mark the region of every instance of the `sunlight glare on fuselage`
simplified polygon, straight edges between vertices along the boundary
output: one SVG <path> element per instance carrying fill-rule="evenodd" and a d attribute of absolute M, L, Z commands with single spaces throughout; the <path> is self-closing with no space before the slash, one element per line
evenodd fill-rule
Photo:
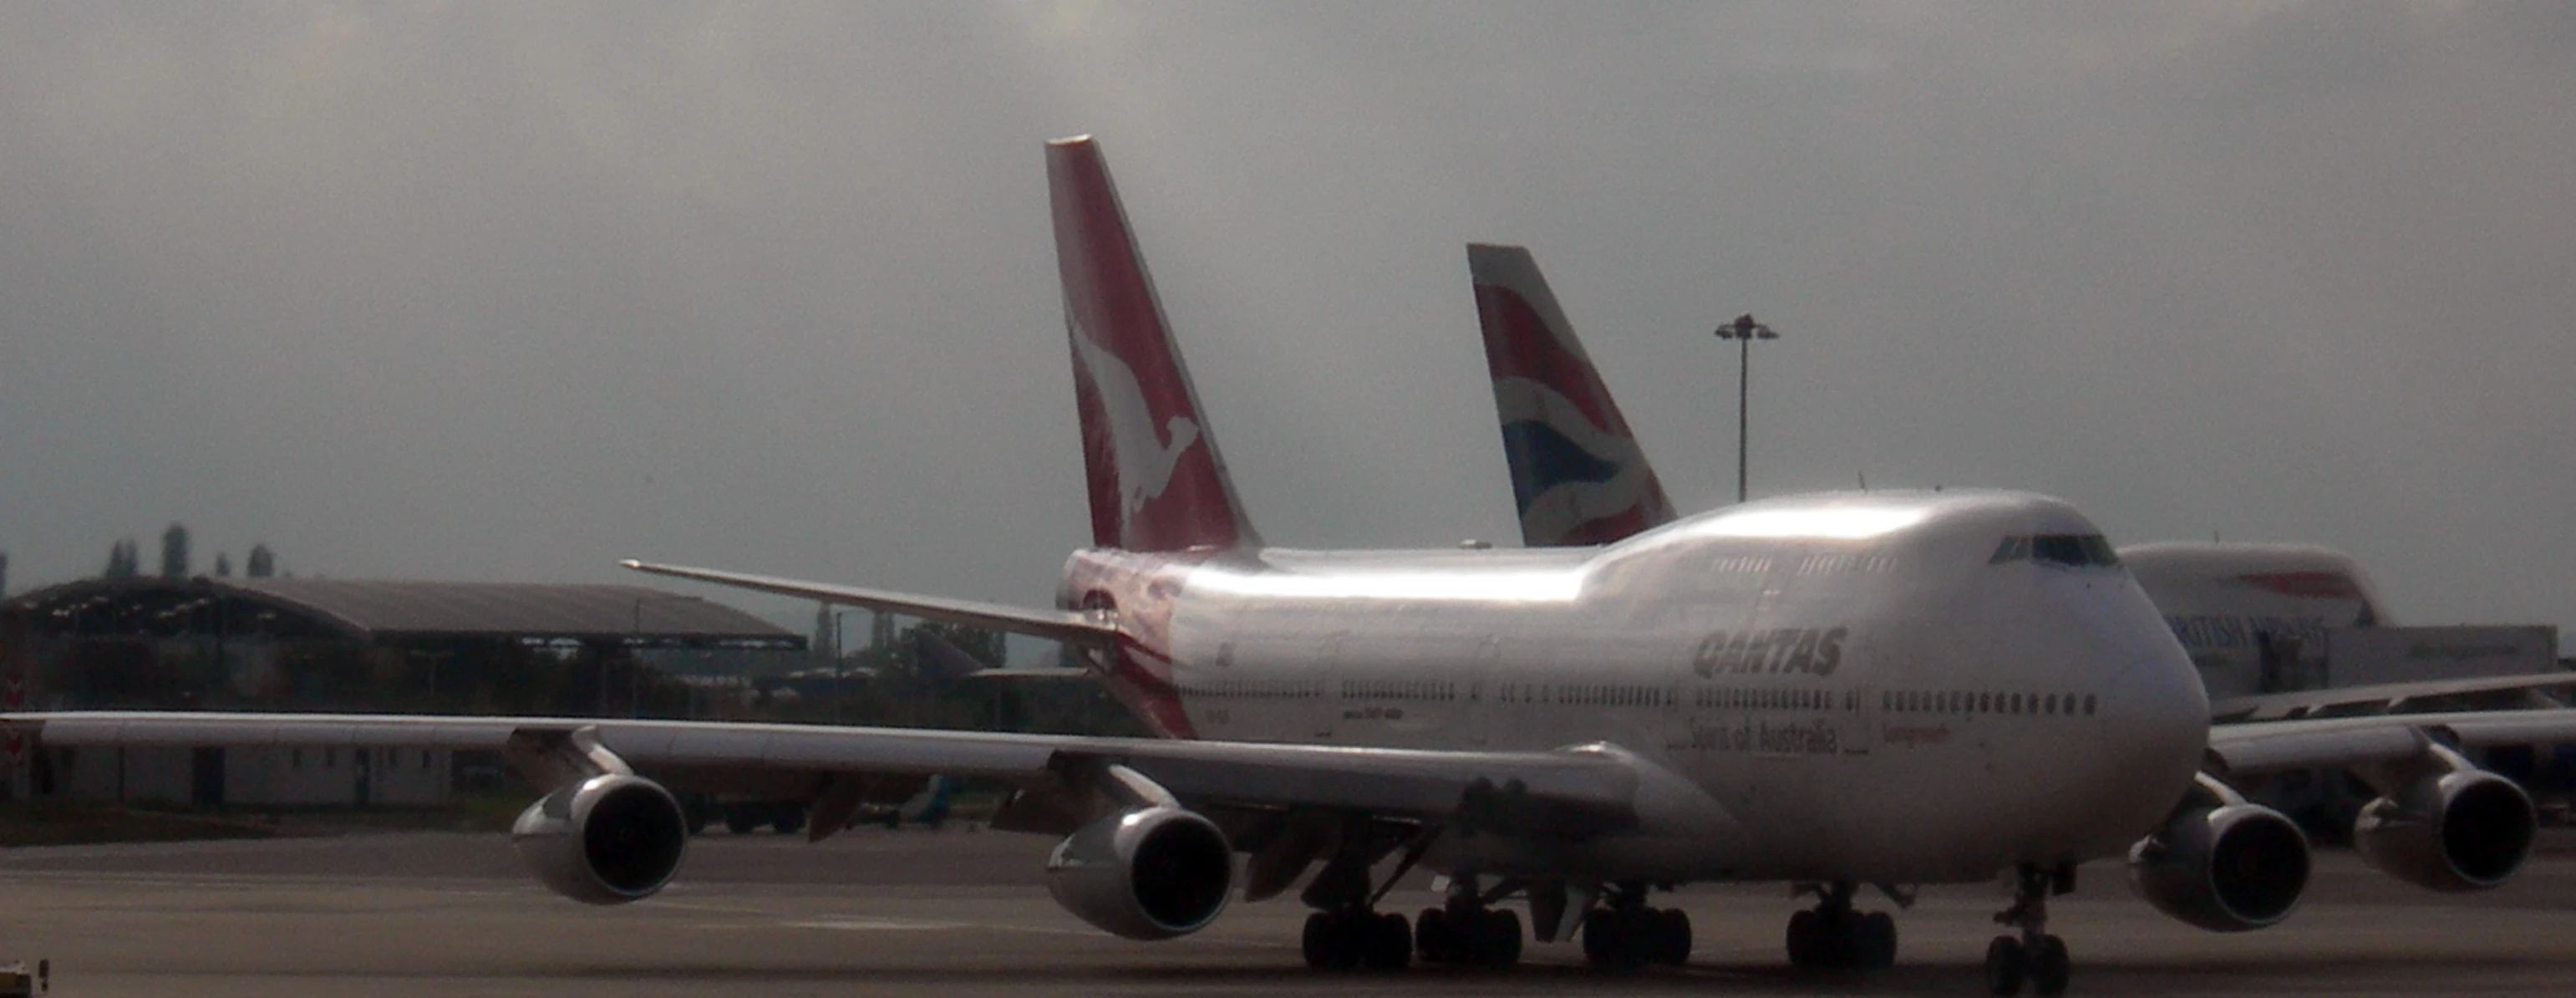
<path fill-rule="evenodd" d="M 1745 510 L 1712 517 L 1691 526 L 1685 533 L 1696 537 L 1794 539 L 1861 540 L 1893 533 L 1923 522 L 1927 513 L 1918 508 L 1825 507 Z"/>
<path fill-rule="evenodd" d="M 1469 568 L 1454 571 L 1370 570 L 1312 573 L 1279 571 L 1251 573 L 1205 570 L 1192 575 L 1191 588 L 1237 596 L 1289 599 L 1423 601 L 1533 604 L 1571 602 L 1582 588 L 1582 572 L 1574 569 L 1481 571 Z"/>

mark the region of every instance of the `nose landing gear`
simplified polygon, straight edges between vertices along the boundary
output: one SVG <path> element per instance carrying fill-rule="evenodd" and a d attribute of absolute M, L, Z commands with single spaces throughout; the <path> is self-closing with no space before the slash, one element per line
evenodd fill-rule
<path fill-rule="evenodd" d="M 1847 969 L 1878 969 L 1892 966 L 1897 951 L 1897 933 L 1892 917 L 1884 912 L 1855 912 L 1851 902 L 1857 885 L 1846 880 L 1816 887 L 1820 900 L 1816 908 L 1800 911 L 1790 921 L 1785 941 L 1792 966 Z"/>
<path fill-rule="evenodd" d="M 1991 993 L 2000 996 L 2016 995 L 2026 981 L 2037 996 L 2055 996 L 2063 994 L 2072 972 L 2067 949 L 2061 939 L 2046 932 L 2048 896 L 2073 890 L 2073 868 L 2069 863 L 2046 869 L 2036 864 L 2023 864 L 2017 868 L 2014 906 L 1995 916 L 1996 923 L 2020 929 L 2019 934 L 1998 936 L 1989 945 L 1985 960 L 1986 979 Z"/>

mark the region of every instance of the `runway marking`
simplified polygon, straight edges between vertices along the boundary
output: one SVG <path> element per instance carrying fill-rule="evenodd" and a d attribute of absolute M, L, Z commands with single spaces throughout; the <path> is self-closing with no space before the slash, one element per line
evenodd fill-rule
<path fill-rule="evenodd" d="M 781 927 L 853 931 L 930 931 L 972 928 L 979 927 L 971 923 L 883 918 L 825 918 L 817 919 L 786 920 L 778 923 Z"/>
<path fill-rule="evenodd" d="M 764 916 L 772 913 L 771 909 L 764 908 L 675 901 L 664 899 L 656 899 L 651 906 L 656 909 L 670 909 L 750 916 Z"/>

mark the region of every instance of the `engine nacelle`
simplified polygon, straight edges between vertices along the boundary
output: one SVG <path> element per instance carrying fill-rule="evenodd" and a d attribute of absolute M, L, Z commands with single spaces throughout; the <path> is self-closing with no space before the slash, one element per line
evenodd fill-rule
<path fill-rule="evenodd" d="M 2517 872 L 2527 856 L 2536 832 L 2536 811 L 2527 794 L 2513 782 L 2490 772 L 2467 770 L 2422 776 L 2391 795 L 2366 804 L 2354 825 L 2354 847 L 2370 865 L 2401 880 L 2433 890 L 2460 892 L 2494 888 Z"/>
<path fill-rule="evenodd" d="M 666 885 L 682 859 L 688 838 L 687 819 L 678 801 L 664 787 L 638 776 L 607 774 L 558 789 L 525 810 L 513 824 L 512 845 L 541 881 L 562 895 L 592 905 L 622 904 L 650 897 Z"/>
<path fill-rule="evenodd" d="M 1114 814 L 1085 825 L 1059 843 L 1047 861 L 1048 887 L 1056 902 L 1091 925 L 1125 938 L 1159 941 L 1192 933 L 1208 925 L 1223 909 L 1230 895 L 1233 867 L 1231 846 L 1221 830 L 1203 816 L 1171 806 L 1148 806 Z"/>
<path fill-rule="evenodd" d="M 2171 917 L 2211 931 L 2232 932 L 2264 928 L 2283 920 L 2297 904 L 2311 872 L 2308 841 L 2293 821 L 2268 807 L 2232 802 L 2212 808 L 2179 812 L 2154 834 L 2136 844 L 2129 853 L 2130 880 L 2137 893 Z"/>

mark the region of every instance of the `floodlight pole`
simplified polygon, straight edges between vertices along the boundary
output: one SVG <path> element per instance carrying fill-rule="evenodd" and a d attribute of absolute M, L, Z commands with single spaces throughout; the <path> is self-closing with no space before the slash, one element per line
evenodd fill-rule
<path fill-rule="evenodd" d="M 1770 327 L 1757 321 L 1748 313 L 1714 330 L 1714 335 L 1721 340 L 1733 340 L 1739 342 L 1739 392 L 1738 503 L 1747 501 L 1749 385 L 1749 346 L 1754 339 L 1773 340 L 1779 335 Z"/>

